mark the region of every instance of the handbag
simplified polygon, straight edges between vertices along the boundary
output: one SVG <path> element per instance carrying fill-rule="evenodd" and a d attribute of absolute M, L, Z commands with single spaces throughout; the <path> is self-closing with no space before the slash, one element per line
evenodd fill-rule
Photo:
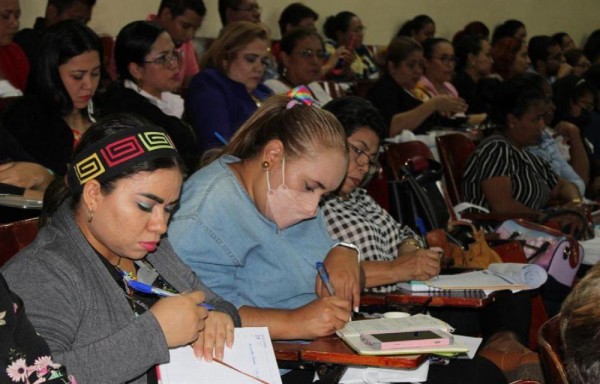
<path fill-rule="evenodd" d="M 467 245 L 465 250 L 454 254 L 454 266 L 458 267 L 487 269 L 490 263 L 502 263 L 502 260 L 498 254 L 489 245 L 485 237 L 485 229 L 476 229 L 472 224 L 464 222 L 450 221 L 450 227 L 465 226 L 471 229 L 470 236 L 473 240 Z"/>
<path fill-rule="evenodd" d="M 495 230 L 501 239 L 520 240 L 523 242 L 524 251 L 528 262 L 537 264 L 544 268 L 548 273 L 551 276 L 560 283 L 566 286 L 571 286 L 583 259 L 584 252 L 583 248 L 575 238 L 556 230 L 542 225 L 536 224 L 520 219 L 506 220 Z"/>

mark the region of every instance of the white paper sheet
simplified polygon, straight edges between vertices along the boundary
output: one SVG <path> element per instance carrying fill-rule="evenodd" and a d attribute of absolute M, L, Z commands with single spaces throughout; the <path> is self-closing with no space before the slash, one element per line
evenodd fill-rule
<path fill-rule="evenodd" d="M 376 368 L 372 367 L 356 366 L 347 367 L 348 368 L 339 382 L 341 384 L 361 384 L 366 383 L 370 384 L 399 383 L 422 382 L 427 380 L 429 365 L 429 361 L 427 360 L 416 369 L 411 370 L 405 369 Z"/>
<path fill-rule="evenodd" d="M 282 384 L 269 334 L 267 328 L 235 328 L 234 344 L 231 349 L 225 347 L 225 351 L 223 361 L 244 372 L 271 384 Z M 160 365 L 160 384 L 195 384 L 200 382 L 209 383 L 256 384 L 260 382 L 216 362 L 209 363 L 203 360 L 197 360 L 190 346 L 170 350 L 170 363 Z"/>

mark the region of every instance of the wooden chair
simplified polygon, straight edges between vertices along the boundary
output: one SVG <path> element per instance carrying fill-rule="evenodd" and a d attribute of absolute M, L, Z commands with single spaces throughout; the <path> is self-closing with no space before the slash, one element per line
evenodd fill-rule
<path fill-rule="evenodd" d="M 568 384 L 568 380 L 563 362 L 563 354 L 562 341 L 560 329 L 560 315 L 557 315 L 546 322 L 540 329 L 538 336 L 538 340 L 540 348 L 540 356 L 543 370 L 546 381 L 546 384 Z"/>
<path fill-rule="evenodd" d="M 475 145 L 473 141 L 463 134 L 453 134 L 438 136 L 436 138 L 436 143 L 438 150 L 450 199 L 453 205 L 456 205 L 462 201 L 462 182 L 463 176 L 467 163 L 469 157 L 475 149 Z"/>
<path fill-rule="evenodd" d="M 38 230 L 38 218 L 33 218 L 6 224 L 0 225 L 0 267 L 11 258 L 20 250 L 33 241 L 37 234 Z"/>
<path fill-rule="evenodd" d="M 399 171 L 400 173 L 400 167 L 405 164 L 406 161 L 415 156 L 422 156 L 428 159 L 435 159 L 431 151 L 426 144 L 420 141 L 407 141 L 407 142 L 391 144 L 386 147 L 385 154 L 385 162 L 387 167 L 386 172 L 389 172 L 388 177 L 394 180 L 400 180 Z"/>

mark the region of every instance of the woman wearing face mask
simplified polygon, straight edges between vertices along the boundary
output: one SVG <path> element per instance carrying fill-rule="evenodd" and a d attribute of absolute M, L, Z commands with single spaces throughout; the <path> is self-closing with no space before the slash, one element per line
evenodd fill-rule
<path fill-rule="evenodd" d="M 197 133 L 199 152 L 212 148 L 222 146 L 232 137 L 237 130 L 272 92 L 268 87 L 261 83 L 270 55 L 269 50 L 270 44 L 268 31 L 265 25 L 244 21 L 239 21 L 226 26 L 218 39 L 213 42 L 200 63 L 202 70 L 191 80 L 186 100 L 186 110 Z"/>
<path fill-rule="evenodd" d="M 353 245 L 334 242 L 329 236 L 318 205 L 321 196 L 336 189 L 343 180 L 347 167 L 348 149 L 342 128 L 334 116 L 312 105 L 308 94 L 294 90 L 294 96 L 276 95 L 268 99 L 239 130 L 215 160 L 191 176 L 185 183 L 179 208 L 173 217 L 168 235 L 178 254 L 214 291 L 237 306 L 244 326 L 268 326 L 272 339 L 309 339 L 332 334 L 348 321 L 351 310 L 358 305 L 360 291 L 357 252 Z M 334 290 L 331 296 L 317 276 L 315 262 L 323 261 L 329 271 Z"/>
<path fill-rule="evenodd" d="M 114 55 L 119 81 L 109 89 L 102 112 L 104 116 L 116 113 L 129 113 L 141 116 L 166 130 L 189 168 L 194 170 L 199 160 L 195 135 L 191 126 L 181 120 L 184 113 L 184 101 L 180 96 L 173 93 L 181 84 L 179 66 L 181 52 L 177 50 L 168 32 L 156 23 L 145 21 L 135 21 L 125 26 L 119 33 L 115 43 Z"/>
<path fill-rule="evenodd" d="M 24 98 L 7 111 L 3 118 L 3 125 L 14 137 L 28 154 L 32 156 L 38 163 L 58 174 L 65 174 L 74 147 L 81 136 L 92 124 L 92 99 L 100 81 L 102 49 L 99 39 L 94 32 L 82 23 L 75 21 L 65 21 L 51 27 L 45 32 Z"/>

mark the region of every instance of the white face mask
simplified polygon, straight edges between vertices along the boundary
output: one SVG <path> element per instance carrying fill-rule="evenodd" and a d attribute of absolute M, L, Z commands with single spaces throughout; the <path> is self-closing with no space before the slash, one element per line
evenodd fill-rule
<path fill-rule="evenodd" d="M 271 190 L 269 170 L 267 172 L 266 216 L 271 220 L 276 223 L 279 229 L 285 229 L 301 221 L 315 217 L 320 198 L 320 195 L 310 192 L 301 192 L 288 188 L 285 184 L 285 157 L 282 162 L 282 183 L 276 188 Z"/>

